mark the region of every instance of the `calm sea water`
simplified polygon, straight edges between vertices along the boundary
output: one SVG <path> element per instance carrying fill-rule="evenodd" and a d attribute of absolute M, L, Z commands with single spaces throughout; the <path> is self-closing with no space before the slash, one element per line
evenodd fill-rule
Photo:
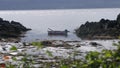
<path fill-rule="evenodd" d="M 10 21 L 14 20 L 20 22 L 27 27 L 31 28 L 32 30 L 26 33 L 26 37 L 22 38 L 22 41 L 27 41 L 44 40 L 79 40 L 81 39 L 77 37 L 74 33 L 74 29 L 78 28 L 79 26 L 87 21 L 98 21 L 102 18 L 108 19 L 115 20 L 117 16 L 120 12 L 120 8 L 108 8 L 104 9 L 75 9 L 53 10 L 27 10 L 21 11 L 23 10 L 15 11 L 0 11 L 0 17 L 4 18 L 5 19 Z M 71 32 L 68 35 L 68 37 L 60 36 L 48 36 L 47 34 L 48 28 L 50 28 L 54 30 L 63 30 L 67 29 Z"/>

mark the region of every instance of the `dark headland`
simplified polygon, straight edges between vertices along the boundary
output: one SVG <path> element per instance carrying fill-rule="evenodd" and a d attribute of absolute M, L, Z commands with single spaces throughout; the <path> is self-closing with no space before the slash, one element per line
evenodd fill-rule
<path fill-rule="evenodd" d="M 83 39 L 118 39 L 120 35 L 120 13 L 117 17 L 117 19 L 115 20 L 102 19 L 98 22 L 91 22 L 87 21 L 86 23 L 81 25 L 80 27 L 75 30 L 78 37 L 82 38 Z"/>
<path fill-rule="evenodd" d="M 3 18 L 0 18 L 0 39 L 3 38 L 17 38 L 22 36 L 20 35 L 27 31 L 32 29 L 27 28 L 20 23 L 15 21 L 11 21 L 3 20 Z"/>

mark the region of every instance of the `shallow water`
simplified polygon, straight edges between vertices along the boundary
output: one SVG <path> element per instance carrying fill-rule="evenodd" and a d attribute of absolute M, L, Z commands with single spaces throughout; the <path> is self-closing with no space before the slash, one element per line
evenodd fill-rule
<path fill-rule="evenodd" d="M 27 31 L 26 37 L 22 38 L 22 41 L 28 41 L 45 40 L 52 40 L 50 39 L 55 40 L 80 40 L 80 38 L 76 37 L 76 36 L 73 32 L 75 31 L 73 30 L 79 27 L 79 26 L 87 21 L 98 21 L 102 18 L 113 20 L 115 20 L 117 16 L 120 12 L 120 8 L 107 8 L 105 9 L 74 9 L 58 10 L 26 10 L 22 11 L 24 10 L 14 11 L 0 11 L 0 17 L 1 17 L 7 20 L 14 20 L 20 22 L 27 27 L 31 28 L 33 30 L 28 32 Z M 50 28 L 54 30 L 63 30 L 67 29 L 71 32 L 68 35 L 68 37 L 60 36 L 48 36 L 47 34 L 48 28 Z"/>

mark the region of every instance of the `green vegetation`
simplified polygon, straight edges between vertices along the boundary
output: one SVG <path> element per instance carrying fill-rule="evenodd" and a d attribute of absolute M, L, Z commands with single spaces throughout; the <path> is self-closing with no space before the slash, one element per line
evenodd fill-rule
<path fill-rule="evenodd" d="M 22 62 L 17 62 L 17 60 L 14 56 L 12 59 L 14 63 L 15 61 L 17 64 L 18 65 L 14 65 L 10 62 L 7 62 L 5 63 L 6 67 L 4 68 L 33 68 L 32 64 L 33 66 L 33 62 L 34 63 L 32 58 L 29 57 L 32 57 L 27 55 L 27 54 L 25 54 L 21 61 Z M 28 60 L 28 58 L 29 58 L 29 59 Z"/>
<path fill-rule="evenodd" d="M 119 54 L 120 50 L 120 43 L 116 44 L 113 45 L 117 46 L 117 50 L 112 50 L 114 51 L 110 50 L 104 50 L 101 52 L 91 52 L 86 55 L 86 60 L 84 61 L 82 66 L 85 66 L 85 68 L 101 68 L 99 67 L 104 68 L 120 68 L 120 64 L 119 66 L 120 60 L 120 52 Z"/>
<path fill-rule="evenodd" d="M 84 60 L 79 60 L 73 59 L 67 58 L 69 59 L 62 59 L 58 62 L 54 62 L 42 63 L 44 64 L 43 67 L 47 68 L 51 68 L 49 67 L 54 66 L 60 68 L 120 68 L 120 43 L 119 41 L 116 45 L 116 43 L 112 44 L 118 48 L 114 50 L 109 50 L 105 49 L 100 52 L 94 51 L 89 52 L 86 56 Z M 18 64 L 19 66 L 22 65 L 23 68 L 32 68 L 33 63 L 34 59 L 33 61 L 32 58 L 28 60 L 28 59 L 30 56 L 25 55 L 23 59 L 21 61 L 23 62 L 20 64 Z M 16 68 L 16 66 L 12 65 L 9 63 L 8 65 L 7 63 L 7 68 Z M 46 53 L 50 56 L 52 56 L 52 53 L 50 51 L 46 51 Z M 41 47 L 41 43 L 34 42 L 33 44 L 37 45 L 38 46 L 40 45 Z M 12 58 L 14 59 L 15 62 L 16 60 L 16 58 Z"/>
<path fill-rule="evenodd" d="M 42 48 L 43 46 L 44 45 L 40 42 L 34 42 L 30 43 L 34 46 L 37 46 L 38 48 Z"/>
<path fill-rule="evenodd" d="M 81 61 L 83 60 L 76 60 L 72 61 L 68 60 L 69 61 L 64 60 L 60 63 L 61 67 L 59 68 L 69 68 L 74 66 L 76 68 L 120 68 L 120 41 L 118 44 L 114 44 L 112 45 L 117 46 L 117 49 L 115 50 L 104 50 L 101 52 L 92 51 L 87 54 L 85 58 L 85 60 Z M 69 64 L 65 64 L 68 62 L 69 62 Z M 73 63 L 70 63 L 71 62 Z"/>
<path fill-rule="evenodd" d="M 31 56 L 25 55 L 23 59 L 22 57 L 22 64 L 21 64 L 23 68 L 34 68 L 32 66 L 33 62 L 32 58 L 29 57 Z M 28 59 L 29 58 L 31 59 Z"/>
<path fill-rule="evenodd" d="M 49 55 L 47 56 L 53 57 L 52 53 L 51 52 L 47 50 L 46 53 L 47 54 Z"/>
<path fill-rule="evenodd" d="M 15 51 L 17 51 L 17 48 L 14 46 L 13 45 L 10 49 L 10 50 Z"/>

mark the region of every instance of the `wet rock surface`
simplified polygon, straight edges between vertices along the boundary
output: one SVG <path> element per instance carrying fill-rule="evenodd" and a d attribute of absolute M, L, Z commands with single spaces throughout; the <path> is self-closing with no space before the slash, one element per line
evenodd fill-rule
<path fill-rule="evenodd" d="M 102 46 L 102 45 L 96 42 L 90 42 L 90 45 L 97 47 L 98 46 Z"/>
<path fill-rule="evenodd" d="M 45 41 L 41 41 L 41 44 L 45 46 L 56 47 L 69 47 L 70 45 L 66 42 L 62 40 L 47 40 Z"/>
<path fill-rule="evenodd" d="M 43 67 L 47 64 L 51 64 L 51 67 L 55 67 L 56 68 L 58 66 L 57 63 L 58 63 L 62 60 L 64 59 L 64 60 L 72 62 L 71 61 L 67 59 L 69 58 L 74 59 L 83 59 L 81 60 L 85 59 L 83 57 L 90 51 L 101 51 L 101 50 L 106 48 L 109 49 L 116 49 L 114 48 L 116 47 L 112 46 L 112 42 L 118 42 L 115 40 L 116 41 L 112 40 L 102 41 L 97 40 L 89 41 L 88 40 L 76 42 L 72 41 L 67 42 L 69 41 L 55 40 L 48 40 L 46 41 L 40 41 L 41 43 L 44 42 L 44 46 L 43 44 L 41 44 L 45 47 L 39 48 L 37 46 L 33 46 L 31 43 L 23 42 L 25 43 L 19 42 L 15 42 L 17 43 L 11 42 L 0 42 L 0 63 L 3 63 L 10 62 L 14 65 L 16 65 L 20 63 L 21 63 L 23 58 L 27 57 L 27 62 L 29 62 L 34 61 L 33 65 L 32 63 L 33 68 L 45 68 Z M 102 43 L 100 44 L 104 46 L 92 46 L 90 45 L 91 41 L 93 44 L 93 41 L 95 45 L 98 45 L 95 43 Z M 11 50 L 11 49 L 14 45 L 17 49 L 18 50 Z M 16 58 L 16 60 L 12 59 L 15 58 Z M 56 63 L 55 65 L 54 62 Z M 75 56 L 74 54 L 75 52 Z"/>

